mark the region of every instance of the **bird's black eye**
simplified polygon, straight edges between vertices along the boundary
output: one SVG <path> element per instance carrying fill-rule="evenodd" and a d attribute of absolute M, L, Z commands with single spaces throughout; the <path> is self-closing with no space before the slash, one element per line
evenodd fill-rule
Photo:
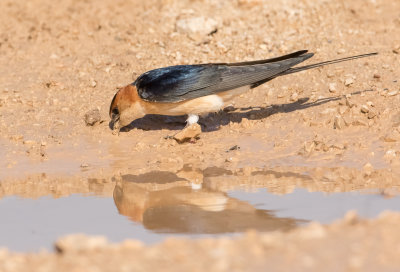
<path fill-rule="evenodd" d="M 119 112 L 118 108 L 114 108 L 112 111 L 113 114 L 118 115 L 119 113 Z"/>

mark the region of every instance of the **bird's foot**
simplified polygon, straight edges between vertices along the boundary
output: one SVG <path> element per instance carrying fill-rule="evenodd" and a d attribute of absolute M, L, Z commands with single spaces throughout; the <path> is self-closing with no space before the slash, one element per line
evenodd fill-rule
<path fill-rule="evenodd" d="M 201 134 L 201 128 L 199 124 L 195 123 L 185 127 L 185 128 L 175 134 L 176 135 L 171 136 L 167 136 L 166 139 L 170 139 L 172 138 L 178 142 L 178 143 L 182 143 L 187 142 L 194 143 L 196 142 L 196 138 Z"/>

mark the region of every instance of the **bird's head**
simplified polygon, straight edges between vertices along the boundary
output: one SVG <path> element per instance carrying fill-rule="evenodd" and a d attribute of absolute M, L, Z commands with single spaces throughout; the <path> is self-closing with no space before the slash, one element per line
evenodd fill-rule
<path fill-rule="evenodd" d="M 135 85 L 127 85 L 117 91 L 113 98 L 110 106 L 109 115 L 111 119 L 111 123 L 110 124 L 113 129 L 121 128 L 128 125 L 133 121 L 142 117 L 145 115 L 140 104 L 140 99 L 137 92 Z"/>

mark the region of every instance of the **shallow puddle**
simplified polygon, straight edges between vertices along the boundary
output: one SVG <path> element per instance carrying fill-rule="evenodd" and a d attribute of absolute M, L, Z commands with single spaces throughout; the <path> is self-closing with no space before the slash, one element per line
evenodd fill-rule
<path fill-rule="evenodd" d="M 27 197 L 26 192 L 23 197 L 3 193 L 9 189 L 0 186 L 4 196 L 0 200 L 0 213 L 2 217 L 0 227 L 0 245 L 16 251 L 36 251 L 42 248 L 51 249 L 54 242 L 60 236 L 75 233 L 106 236 L 110 241 L 117 242 L 127 239 L 137 239 L 147 243 L 153 243 L 172 235 L 198 237 L 224 235 L 233 235 L 252 228 L 261 231 L 288 230 L 311 221 L 329 223 L 344 216 L 348 210 L 355 210 L 363 217 L 374 217 L 384 210 L 400 210 L 400 197 L 395 196 L 389 197 L 383 190 L 366 188 L 349 192 L 309 192 L 318 183 L 331 185 L 332 181 L 318 182 L 312 175 L 289 172 L 279 172 L 268 170 L 238 171 L 234 173 L 228 170 L 213 167 L 202 170 L 194 169 L 186 166 L 176 173 L 164 171 L 156 171 L 138 175 L 129 174 L 108 180 L 89 180 L 89 192 L 85 190 L 56 198 L 48 195 Z"/>

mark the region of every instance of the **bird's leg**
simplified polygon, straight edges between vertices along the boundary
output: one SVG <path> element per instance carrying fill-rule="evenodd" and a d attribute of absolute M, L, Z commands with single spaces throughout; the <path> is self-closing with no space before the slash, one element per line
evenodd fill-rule
<path fill-rule="evenodd" d="M 186 122 L 187 123 L 186 126 L 187 127 L 198 122 L 199 118 L 199 116 L 194 114 L 189 114 L 187 119 Z"/>

